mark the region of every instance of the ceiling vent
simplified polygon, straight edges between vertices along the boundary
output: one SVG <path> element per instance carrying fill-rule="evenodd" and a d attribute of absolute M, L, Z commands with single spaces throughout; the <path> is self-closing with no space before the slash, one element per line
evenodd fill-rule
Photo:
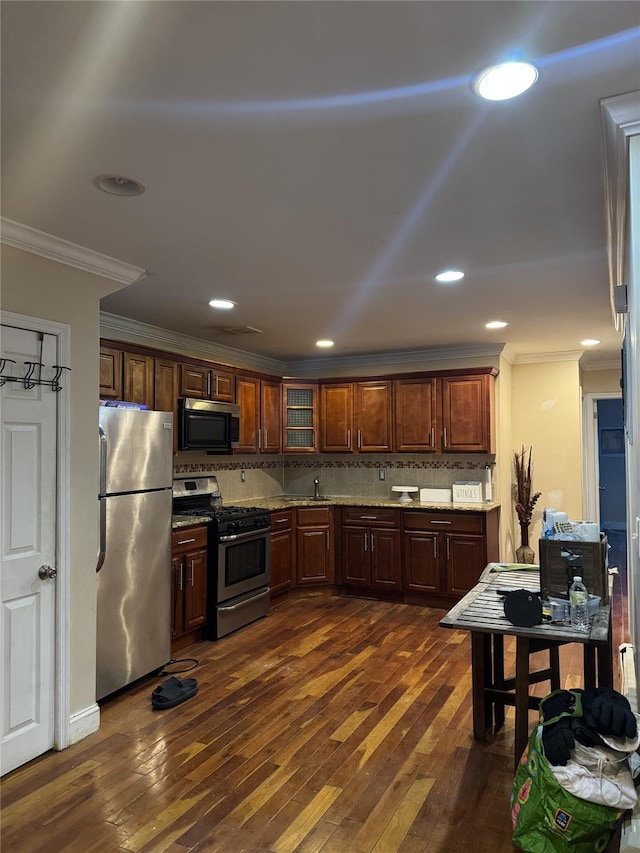
<path fill-rule="evenodd" d="M 223 327 L 223 331 L 228 334 L 235 335 L 258 334 L 262 334 L 262 330 L 247 325 L 241 326 Z"/>

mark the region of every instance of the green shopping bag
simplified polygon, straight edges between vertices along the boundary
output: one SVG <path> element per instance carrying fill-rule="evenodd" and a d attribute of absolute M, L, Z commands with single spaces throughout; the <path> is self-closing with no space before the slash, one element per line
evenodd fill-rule
<path fill-rule="evenodd" d="M 537 725 L 532 734 L 515 776 L 511 796 L 511 811 L 513 827 L 513 843 L 527 853 L 603 853 L 625 811 L 608 806 L 588 802 L 577 797 L 562 787 L 555 778 L 544 755 L 541 739 L 541 727 Z"/>

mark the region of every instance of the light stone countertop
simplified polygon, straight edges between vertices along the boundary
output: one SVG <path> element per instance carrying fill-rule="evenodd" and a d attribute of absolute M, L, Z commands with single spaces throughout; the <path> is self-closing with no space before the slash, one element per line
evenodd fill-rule
<path fill-rule="evenodd" d="M 174 530 L 182 528 L 208 524 L 210 520 L 208 517 L 202 517 L 179 515 L 174 514 L 172 517 L 172 529 Z"/>
<path fill-rule="evenodd" d="M 488 501 L 480 503 L 424 502 L 413 500 L 407 503 L 391 498 L 382 499 L 367 497 L 341 496 L 331 496 L 317 500 L 310 498 L 290 496 L 271 496 L 245 500 L 231 501 L 229 505 L 238 506 L 257 507 L 266 511 L 275 511 L 300 507 L 328 506 L 349 507 L 359 507 L 405 509 L 423 511 L 441 511 L 485 513 L 500 507 L 500 502 Z M 205 517 L 198 517 L 174 515 L 172 519 L 172 525 L 173 529 L 207 523 L 209 519 Z"/>

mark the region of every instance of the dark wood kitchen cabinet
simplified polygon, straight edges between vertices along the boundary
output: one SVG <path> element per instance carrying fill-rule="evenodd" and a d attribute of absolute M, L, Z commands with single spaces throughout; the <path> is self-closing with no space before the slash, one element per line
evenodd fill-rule
<path fill-rule="evenodd" d="M 438 416 L 438 378 L 432 378 L 408 379 L 394 380 L 394 449 L 398 452 L 434 452 L 438 449 L 437 434 L 439 429 Z"/>
<path fill-rule="evenodd" d="M 100 350 L 99 370 L 100 384 L 99 389 L 100 399 L 122 399 L 122 350 L 117 348 L 101 345 Z"/>
<path fill-rule="evenodd" d="M 478 452 L 491 453 L 495 452 L 494 393 L 494 377 L 490 372 L 474 375 L 442 377 L 442 452 Z"/>
<path fill-rule="evenodd" d="M 425 512 L 405 510 L 403 524 L 404 556 L 404 574 L 403 585 L 405 593 L 413 593 L 425 596 L 436 605 L 440 601 L 445 607 L 453 600 L 460 598 L 474 586 L 488 562 L 499 560 L 498 524 L 499 520 L 499 508 L 485 512 L 465 512 L 459 511 Z"/>
<path fill-rule="evenodd" d="M 387 452 L 392 450 L 392 382 L 388 380 L 375 380 L 364 382 L 331 383 L 321 384 L 321 450 L 325 452 L 350 452 L 354 453 L 377 452 Z"/>
<path fill-rule="evenodd" d="M 126 351 L 123 354 L 123 399 L 132 402 L 146 405 L 149 409 L 154 409 L 154 361 L 152 357 Z"/>
<path fill-rule="evenodd" d="M 295 539 L 294 518 L 295 510 L 290 509 L 271 512 L 271 566 L 270 585 L 271 599 L 285 592 L 291 587 L 295 573 Z"/>
<path fill-rule="evenodd" d="M 317 453 L 319 448 L 318 422 L 319 418 L 319 408 L 318 404 L 319 388 L 318 383 L 286 382 L 282 384 L 282 413 L 283 453 Z"/>
<path fill-rule="evenodd" d="M 277 454 L 282 451 L 281 383 L 251 376 L 239 375 L 237 379 L 237 401 L 240 407 L 240 440 L 237 453 Z"/>
<path fill-rule="evenodd" d="M 400 592 L 402 588 L 402 559 L 400 517 L 400 511 L 392 509 L 346 508 L 342 510 L 341 539 L 341 580 L 344 585 L 358 587 L 362 590 Z"/>
<path fill-rule="evenodd" d="M 176 419 L 177 399 L 179 395 L 179 380 L 178 363 L 172 360 L 164 359 L 154 359 L 154 404 L 153 408 L 158 411 L 169 411 L 174 413 L 174 427 L 176 427 Z"/>
<path fill-rule="evenodd" d="M 235 373 L 220 368 L 182 362 L 180 366 L 180 396 L 224 402 L 236 403 Z"/>
<path fill-rule="evenodd" d="M 172 651 L 202 639 L 202 629 L 206 623 L 207 613 L 207 527 L 184 527 L 172 532 Z"/>
<path fill-rule="evenodd" d="M 306 507 L 297 509 L 296 557 L 297 571 L 297 584 L 302 585 L 323 585 L 332 584 L 335 579 L 333 513 L 331 507 Z"/>
<path fill-rule="evenodd" d="M 101 343 L 100 350 L 100 399 L 122 400 L 146 405 L 150 409 L 154 409 L 154 360 L 152 356 L 117 348 L 111 345 Z"/>
<path fill-rule="evenodd" d="M 452 371 L 448 376 L 397 379 L 394 383 L 394 449 L 398 452 L 474 452 L 495 453 L 495 427 L 494 382 L 497 371 L 490 367 L 467 372 Z"/>
<path fill-rule="evenodd" d="M 155 358 L 154 363 L 154 403 L 153 408 L 158 411 L 167 411 L 173 413 L 173 448 L 175 454 L 178 449 L 178 428 L 177 401 L 179 394 L 179 364 L 172 360 Z"/>
<path fill-rule="evenodd" d="M 115 399 L 142 404 L 153 410 L 173 412 L 174 437 L 173 448 L 177 452 L 177 399 L 179 395 L 179 366 L 177 361 L 167 358 L 155 357 L 125 350 L 120 350 L 108 345 L 101 344 L 100 353 L 100 399 Z"/>

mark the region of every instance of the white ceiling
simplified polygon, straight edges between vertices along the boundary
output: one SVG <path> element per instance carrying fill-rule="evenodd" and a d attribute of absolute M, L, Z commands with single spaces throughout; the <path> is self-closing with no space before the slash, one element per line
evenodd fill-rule
<path fill-rule="evenodd" d="M 611 321 L 604 222 L 602 138 L 599 100 L 639 88 L 640 3 L 630 2 L 16 2 L 2 1 L 2 216 L 148 270 L 146 278 L 103 300 L 102 310 L 286 362 L 315 356 L 317 338 L 334 338 L 334 357 L 411 351 L 451 345 L 508 343 L 515 356 L 580 350 L 583 337 L 599 338 L 603 345 L 586 356 L 592 364 L 617 358 L 620 343 Z M 539 64 L 540 81 L 520 99 L 498 103 L 480 102 L 468 83 L 475 72 L 515 50 Z M 147 186 L 146 194 L 126 199 L 97 191 L 92 180 L 105 172 L 135 177 Z M 467 271 L 462 283 L 445 286 L 435 283 L 433 274 L 451 265 Z M 217 295 L 238 302 L 232 314 L 211 311 L 206 302 Z M 220 327 L 247 325 L 263 332 L 231 337 Z M 494 319 L 509 321 L 506 329 L 488 332 L 483 324 Z"/>

